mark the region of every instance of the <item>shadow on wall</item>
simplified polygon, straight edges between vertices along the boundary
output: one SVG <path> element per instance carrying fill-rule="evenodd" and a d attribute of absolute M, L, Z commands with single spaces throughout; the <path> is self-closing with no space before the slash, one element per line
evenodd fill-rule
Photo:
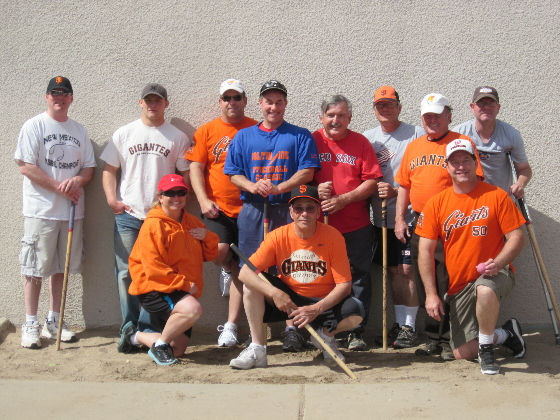
<path fill-rule="evenodd" d="M 102 177 L 103 161 L 98 158 L 105 146 L 97 143 L 92 139 L 97 165 L 94 178 L 86 188 L 86 209 L 84 235 L 86 253 L 83 270 L 83 290 L 82 309 L 85 326 L 91 328 L 106 326 L 121 325 L 121 316 L 114 267 L 114 217 L 106 201 L 102 186 Z M 216 323 L 226 316 L 227 304 L 224 298 L 217 299 L 217 279 L 219 272 L 218 268 L 212 263 L 207 263 L 204 268 L 204 277 L 206 281 L 205 290 L 202 300 L 206 310 L 206 321 L 215 328 Z M 192 139 L 195 129 L 190 123 L 178 118 L 173 118 L 169 121 Z M 187 211 L 200 218 L 200 209 L 194 193 L 191 193 L 187 205 Z M 201 320 L 203 325 L 205 320 Z"/>

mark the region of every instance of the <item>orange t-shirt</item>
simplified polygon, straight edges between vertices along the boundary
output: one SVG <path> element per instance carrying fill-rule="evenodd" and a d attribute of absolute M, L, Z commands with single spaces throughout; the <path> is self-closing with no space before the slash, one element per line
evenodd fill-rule
<path fill-rule="evenodd" d="M 453 295 L 459 292 L 469 283 L 477 279 L 479 275 L 476 269 L 477 264 L 496 257 L 504 246 L 504 235 L 522 226 L 525 222 L 523 216 L 507 193 L 501 189 L 485 182 L 480 181 L 476 187 L 469 194 L 459 194 L 451 187 L 438 194 L 429 200 L 418 219 L 416 232 L 419 236 L 434 240 L 441 239 L 444 247 L 445 262 L 449 276 L 449 283 L 448 294 Z"/>
<path fill-rule="evenodd" d="M 208 198 L 213 201 L 220 207 L 221 211 L 230 217 L 237 217 L 242 207 L 239 189 L 231 183 L 229 178 L 223 171 L 229 145 L 237 132 L 241 129 L 255 125 L 257 121 L 246 117 L 238 124 L 228 124 L 219 117 L 197 128 L 193 138 L 194 146 L 186 152 L 185 158 L 191 161 L 198 162 L 205 166 L 204 170 L 205 188 Z"/>
<path fill-rule="evenodd" d="M 280 275 L 281 280 L 289 286 L 293 291 L 302 296 L 314 298 L 323 298 L 328 295 L 337 283 L 351 282 L 351 276 L 344 237 L 336 228 L 318 222 L 315 234 L 310 239 L 303 239 L 297 236 L 294 229 L 294 223 L 279 227 L 268 234 L 256 252 L 249 259 L 261 272 L 272 266 L 276 266 Z"/>
<path fill-rule="evenodd" d="M 479 157 L 476 147 L 470 138 L 464 135 L 450 131 L 445 137 L 435 142 L 429 141 L 427 135 L 418 138 L 409 143 L 402 158 L 400 167 L 395 177 L 395 181 L 401 186 L 410 190 L 410 202 L 412 207 L 415 212 L 420 213 L 429 198 L 444 190 L 452 185 L 452 181 L 447 171 L 446 158 L 446 146 L 452 141 L 458 138 L 467 139 L 472 142 L 478 164 L 477 165 L 476 174 L 484 180 L 484 176 Z"/>

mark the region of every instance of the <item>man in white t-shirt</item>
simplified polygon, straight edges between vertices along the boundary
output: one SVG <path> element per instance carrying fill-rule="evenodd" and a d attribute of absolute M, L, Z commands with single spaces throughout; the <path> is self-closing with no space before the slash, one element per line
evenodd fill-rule
<path fill-rule="evenodd" d="M 23 177 L 23 199 L 24 233 L 20 255 L 21 272 L 24 277 L 24 292 L 26 312 L 26 321 L 22 326 L 21 345 L 26 348 L 39 348 L 41 345 L 37 315 L 40 292 L 43 278 L 50 277 L 50 305 L 46 321 L 40 336 L 53 339 L 57 338 L 59 310 L 62 292 L 71 202 L 75 203 L 75 216 L 69 273 L 80 273 L 83 251 L 83 235 L 84 199 L 83 188 L 91 179 L 96 165 L 92 146 L 86 130 L 83 126 L 68 117 L 68 110 L 73 101 L 73 90 L 70 82 L 66 77 L 57 76 L 50 80 L 46 91 L 47 111 L 26 121 L 20 131 L 14 157 Z M 66 342 L 75 341 L 75 335 L 63 324 L 61 340 Z"/>
<path fill-rule="evenodd" d="M 118 347 L 119 352 L 131 351 L 123 337 L 135 329 L 151 331 L 149 314 L 141 309 L 137 297 L 129 294 L 128 290 L 131 280 L 128 270 L 128 259 L 146 215 L 156 198 L 158 181 L 165 175 L 177 172 L 183 175 L 188 184 L 188 173 L 189 165 L 184 156 L 191 143 L 186 134 L 165 120 L 165 110 L 169 104 L 166 88 L 158 84 L 150 83 L 143 88 L 139 102 L 141 118 L 118 129 L 106 146 L 100 157 L 104 162 L 102 182 L 107 201 L 115 216 L 115 227 L 114 234 L 116 278 L 123 321 L 121 327 L 121 340 Z M 117 174 L 120 168 L 120 182 L 117 182 Z"/>

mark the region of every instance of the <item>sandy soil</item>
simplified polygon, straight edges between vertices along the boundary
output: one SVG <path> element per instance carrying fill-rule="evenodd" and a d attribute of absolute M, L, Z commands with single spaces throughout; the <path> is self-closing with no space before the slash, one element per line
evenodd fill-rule
<path fill-rule="evenodd" d="M 331 368 L 324 363 L 318 350 L 310 350 L 300 353 L 282 353 L 280 340 L 272 338 L 268 346 L 268 358 L 269 368 L 246 371 L 234 370 L 228 367 L 229 360 L 237 356 L 241 348 L 216 348 L 214 335 L 195 332 L 192 345 L 178 364 L 168 367 L 158 367 L 145 352 L 134 354 L 119 354 L 116 348 L 118 340 L 115 329 L 97 329 L 78 332 L 79 341 L 72 343 L 62 343 L 61 350 L 57 352 L 53 341 L 43 340 L 43 348 L 36 350 L 20 348 L 20 332 L 12 327 L 10 332 L 0 337 L 0 377 L 4 379 L 110 382 L 152 382 L 222 384 L 240 383 L 245 384 L 265 383 L 270 384 L 316 384 L 349 383 L 354 382 L 337 367 Z M 414 356 L 414 349 L 382 351 L 379 347 L 365 352 L 344 352 L 349 366 L 357 376 L 359 383 L 405 383 L 409 381 L 426 381 L 438 383 L 451 388 L 468 383 L 476 390 L 476 383 L 490 379 L 481 374 L 477 363 L 467 361 L 442 362 L 439 358 Z M 496 354 L 501 365 L 501 374 L 491 379 L 501 386 L 514 387 L 532 382 L 541 385 L 549 384 L 553 392 L 560 398 L 560 346 L 555 345 L 552 334 L 547 332 L 526 335 L 528 350 L 526 357 L 520 360 L 512 358 L 506 350 L 498 349 Z"/>

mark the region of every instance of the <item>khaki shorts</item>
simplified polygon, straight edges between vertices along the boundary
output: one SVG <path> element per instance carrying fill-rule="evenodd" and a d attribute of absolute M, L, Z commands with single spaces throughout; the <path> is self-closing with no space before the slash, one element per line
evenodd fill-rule
<path fill-rule="evenodd" d="M 25 217 L 24 224 L 24 235 L 22 239 L 22 248 L 19 255 L 19 260 L 21 267 L 21 275 L 30 276 L 45 278 L 57 273 L 64 273 L 67 245 L 69 221 L 62 221 Z M 74 223 L 69 273 L 80 273 L 83 259 L 83 220 L 76 220 Z"/>
<path fill-rule="evenodd" d="M 470 283 L 458 293 L 449 297 L 446 294 L 446 299 L 450 305 L 450 343 L 452 348 L 455 349 L 474 339 L 478 339 L 479 328 L 476 316 L 476 287 L 480 285 L 486 286 L 490 288 L 494 291 L 500 302 L 509 294 L 515 283 L 514 273 L 507 266 L 494 277 L 489 277 L 481 276 L 475 281 Z"/>

